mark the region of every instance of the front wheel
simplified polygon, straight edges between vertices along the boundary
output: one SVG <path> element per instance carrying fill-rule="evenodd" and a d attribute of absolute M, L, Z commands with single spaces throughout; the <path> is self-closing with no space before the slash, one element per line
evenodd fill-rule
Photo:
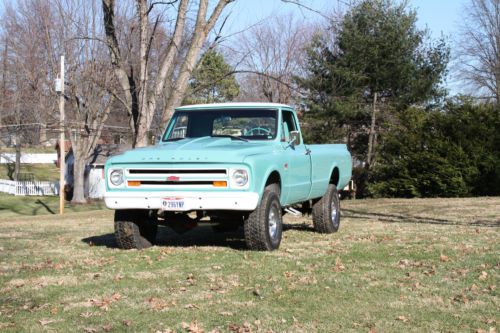
<path fill-rule="evenodd" d="M 123 249 L 143 249 L 152 246 L 156 238 L 158 226 L 156 218 L 149 210 L 116 210 L 114 219 L 115 235 L 118 246 Z"/>
<path fill-rule="evenodd" d="M 257 207 L 244 221 L 244 234 L 246 243 L 249 249 L 261 251 L 271 251 L 277 249 L 280 244 L 282 236 L 282 213 L 279 198 L 279 187 L 276 185 L 269 185 L 265 190 L 260 203 Z"/>
<path fill-rule="evenodd" d="M 333 184 L 329 184 L 326 192 L 322 198 L 313 205 L 312 214 L 314 227 L 317 232 L 324 233 L 330 233 L 337 232 L 339 228 L 340 224 L 340 202 L 339 197 L 336 186 Z"/>

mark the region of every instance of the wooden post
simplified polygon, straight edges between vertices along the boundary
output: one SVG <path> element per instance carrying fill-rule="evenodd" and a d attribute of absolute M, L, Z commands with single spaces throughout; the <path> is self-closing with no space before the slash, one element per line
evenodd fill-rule
<path fill-rule="evenodd" d="M 61 56 L 60 73 L 60 89 L 59 98 L 60 120 L 60 142 L 59 146 L 60 152 L 60 182 L 59 196 L 60 198 L 59 211 L 61 215 L 64 214 L 64 206 L 65 200 L 64 196 L 65 176 L 65 132 L 64 123 L 65 119 L 64 104 L 64 56 Z"/>

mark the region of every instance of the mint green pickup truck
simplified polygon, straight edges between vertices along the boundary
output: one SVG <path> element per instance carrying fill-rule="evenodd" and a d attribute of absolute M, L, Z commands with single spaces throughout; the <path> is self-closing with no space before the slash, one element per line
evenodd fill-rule
<path fill-rule="evenodd" d="M 351 179 L 351 156 L 344 144 L 306 145 L 303 141 L 296 113 L 290 106 L 272 103 L 227 103 L 177 107 L 158 145 L 131 150 L 109 159 L 105 166 L 106 187 L 105 202 L 107 207 L 115 210 L 115 235 L 120 248 L 144 248 L 152 245 L 156 238 L 158 224 L 166 225 L 179 232 L 184 232 L 202 222 L 213 223 L 214 231 L 231 231 L 243 226 L 245 242 L 251 250 L 273 250 L 279 247 L 282 236 L 282 216 L 286 213 L 297 215 L 312 213 L 314 228 L 320 233 L 332 233 L 338 231 L 340 220 L 340 205 L 337 189 L 342 189 Z"/>

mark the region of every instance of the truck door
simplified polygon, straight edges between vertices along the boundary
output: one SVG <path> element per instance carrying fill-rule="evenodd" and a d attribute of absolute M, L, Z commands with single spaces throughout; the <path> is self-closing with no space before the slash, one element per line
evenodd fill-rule
<path fill-rule="evenodd" d="M 288 203 L 293 203 L 303 201 L 307 199 L 311 188 L 311 161 L 309 151 L 305 145 L 301 137 L 299 137 L 299 143 L 292 146 L 288 144 L 290 137 L 289 132 L 296 131 L 300 134 L 299 127 L 293 112 L 285 110 L 282 110 L 282 140 L 285 151 L 285 157 L 286 163 L 285 167 L 287 174 L 286 185 L 288 185 L 288 195 L 286 201 Z"/>

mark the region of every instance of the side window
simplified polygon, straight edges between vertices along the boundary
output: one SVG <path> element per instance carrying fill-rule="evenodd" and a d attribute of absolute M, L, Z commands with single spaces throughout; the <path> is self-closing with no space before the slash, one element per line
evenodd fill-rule
<path fill-rule="evenodd" d="M 175 122 L 169 137 L 169 139 L 174 139 L 185 138 L 188 124 L 188 116 L 186 115 L 178 115 L 175 120 Z"/>
<path fill-rule="evenodd" d="M 294 131 L 298 131 L 298 127 L 295 121 L 295 119 L 292 112 L 290 111 L 282 111 L 283 125 L 282 123 L 283 130 L 282 141 L 288 141 L 290 136 L 290 132 Z"/>

